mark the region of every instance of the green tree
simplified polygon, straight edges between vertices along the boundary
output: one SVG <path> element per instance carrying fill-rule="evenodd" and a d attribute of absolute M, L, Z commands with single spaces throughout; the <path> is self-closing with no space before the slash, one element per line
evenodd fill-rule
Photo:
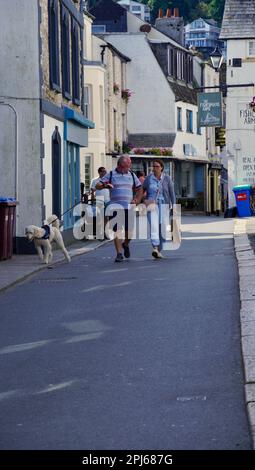
<path fill-rule="evenodd" d="M 221 24 L 222 21 L 225 4 L 225 0 L 211 0 L 209 5 L 209 9 L 211 17 Z"/>
<path fill-rule="evenodd" d="M 191 19 L 194 20 L 200 17 L 203 18 L 210 18 L 211 13 L 209 4 L 204 2 L 205 1 L 200 1 L 196 6 L 194 10 L 191 13 Z"/>

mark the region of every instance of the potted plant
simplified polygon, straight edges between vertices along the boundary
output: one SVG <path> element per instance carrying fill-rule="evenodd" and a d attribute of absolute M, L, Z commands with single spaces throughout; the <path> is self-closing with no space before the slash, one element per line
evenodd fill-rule
<path fill-rule="evenodd" d="M 252 100 L 249 104 L 249 106 L 254 112 L 255 110 L 255 95 Z"/>
<path fill-rule="evenodd" d="M 120 88 L 118 84 L 119 83 L 115 83 L 114 82 L 113 87 L 114 94 L 118 94 L 120 90 Z"/>

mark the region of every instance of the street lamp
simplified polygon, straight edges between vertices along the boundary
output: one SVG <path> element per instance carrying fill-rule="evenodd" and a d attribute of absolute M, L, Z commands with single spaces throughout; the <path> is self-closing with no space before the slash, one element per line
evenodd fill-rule
<path fill-rule="evenodd" d="M 216 72 L 218 72 L 222 64 L 223 58 L 223 56 L 221 50 L 220 51 L 219 46 L 216 46 L 214 50 L 210 55 L 210 58 L 212 65 Z"/>

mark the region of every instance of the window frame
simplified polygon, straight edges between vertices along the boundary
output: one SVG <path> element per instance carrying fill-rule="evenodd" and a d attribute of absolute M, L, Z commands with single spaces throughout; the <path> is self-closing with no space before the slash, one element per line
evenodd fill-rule
<path fill-rule="evenodd" d="M 71 88 L 70 65 L 70 15 L 67 9 L 62 5 L 61 10 L 61 47 L 62 69 L 62 94 L 66 99 L 70 100 L 72 99 L 71 92 Z"/>
<path fill-rule="evenodd" d="M 194 133 L 193 130 L 193 111 L 188 109 L 186 109 L 186 132 L 189 133 Z"/>
<path fill-rule="evenodd" d="M 250 58 L 254 58 L 255 56 L 255 40 L 248 40 L 247 43 L 247 57 Z M 254 53 L 250 53 L 250 44 L 253 43 Z"/>
<path fill-rule="evenodd" d="M 78 24 L 72 17 L 71 26 L 71 39 L 72 61 L 72 102 L 78 106 L 80 106 L 81 101 L 80 98 L 81 93 L 80 92 L 80 77 L 81 73 L 80 60 L 80 49 L 79 45 L 80 33 L 80 29 Z"/>
<path fill-rule="evenodd" d="M 59 51 L 59 9 L 58 0 L 48 0 L 48 33 L 49 55 L 49 80 L 50 88 L 58 92 L 61 92 L 60 81 Z"/>
<path fill-rule="evenodd" d="M 182 109 L 181 107 L 177 107 L 177 131 L 183 131 L 182 122 Z"/>

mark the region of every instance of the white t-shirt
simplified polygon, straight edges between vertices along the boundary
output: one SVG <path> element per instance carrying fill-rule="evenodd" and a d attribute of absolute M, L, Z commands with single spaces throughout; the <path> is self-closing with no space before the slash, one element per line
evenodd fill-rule
<path fill-rule="evenodd" d="M 110 193 L 109 189 L 105 188 L 104 188 L 100 190 L 98 188 L 96 191 L 96 198 L 98 197 L 102 198 L 103 196 L 104 200 L 104 203 L 108 203 L 110 200 Z M 91 182 L 91 189 L 95 190 L 96 184 L 101 181 L 101 178 L 99 177 L 94 179 Z"/>

